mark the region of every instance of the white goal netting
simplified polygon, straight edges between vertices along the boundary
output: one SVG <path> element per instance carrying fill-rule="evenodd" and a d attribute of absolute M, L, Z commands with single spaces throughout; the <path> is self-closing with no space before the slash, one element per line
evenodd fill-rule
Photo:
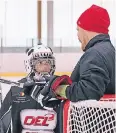
<path fill-rule="evenodd" d="M 98 101 L 92 100 L 83 101 L 76 103 L 70 103 L 68 114 L 67 132 L 68 133 L 116 133 L 116 102 L 110 99 L 108 102 L 108 99 L 104 101 L 102 98 L 102 101 Z"/>

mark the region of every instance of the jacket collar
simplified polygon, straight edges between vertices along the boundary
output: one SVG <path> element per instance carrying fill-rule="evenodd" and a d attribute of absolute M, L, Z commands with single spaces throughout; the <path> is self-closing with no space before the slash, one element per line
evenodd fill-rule
<path fill-rule="evenodd" d="M 83 51 L 85 51 L 89 49 L 91 47 L 92 47 L 98 43 L 102 41 L 110 41 L 110 36 L 107 34 L 100 34 L 96 36 L 90 40 Z"/>

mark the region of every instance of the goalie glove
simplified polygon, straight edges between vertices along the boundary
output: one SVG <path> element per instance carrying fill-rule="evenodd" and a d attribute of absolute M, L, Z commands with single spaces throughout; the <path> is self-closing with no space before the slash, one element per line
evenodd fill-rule
<path fill-rule="evenodd" d="M 25 82 L 23 87 L 24 91 L 25 94 L 30 96 L 34 99 L 36 100 L 38 96 L 38 93 L 39 95 L 41 90 L 42 90 L 46 83 L 45 81 L 41 82 L 40 80 L 40 82 L 36 82 L 32 80 L 28 80 L 30 81 Z"/>
<path fill-rule="evenodd" d="M 60 100 L 56 99 L 57 98 L 51 99 L 50 100 L 47 104 L 44 103 L 43 105 L 42 98 L 43 100 L 44 96 L 40 94 L 41 91 L 44 87 L 46 82 L 35 82 L 32 80 L 30 80 L 24 83 L 24 92 L 25 94 L 30 96 L 39 103 L 41 104 L 41 106 L 48 110 L 51 110 L 56 107 L 60 104 Z M 50 78 L 47 78 L 46 81 L 49 81 Z"/>
<path fill-rule="evenodd" d="M 58 87 L 58 86 L 63 85 L 71 85 L 72 83 L 72 82 L 69 76 L 65 75 L 61 76 L 57 76 L 55 75 L 51 77 L 50 81 L 46 83 L 45 87 L 40 91 L 40 96 L 39 94 L 38 100 L 41 99 L 42 99 L 43 106 L 44 105 L 46 105 L 48 101 L 52 100 L 52 98 L 57 98 L 58 99 L 65 100 L 65 98 L 58 96 L 55 92 Z"/>
<path fill-rule="evenodd" d="M 24 93 L 27 95 L 30 95 L 33 87 L 34 87 L 35 83 L 33 80 L 28 80 L 30 81 L 26 81 L 23 86 Z"/>

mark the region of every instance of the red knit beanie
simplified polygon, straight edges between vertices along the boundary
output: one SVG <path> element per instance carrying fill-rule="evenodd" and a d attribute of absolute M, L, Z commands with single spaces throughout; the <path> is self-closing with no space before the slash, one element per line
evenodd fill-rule
<path fill-rule="evenodd" d="M 77 25 L 85 30 L 91 31 L 99 33 L 108 34 L 108 30 L 109 32 L 108 28 L 110 24 L 110 20 L 109 15 L 106 9 L 103 8 L 96 5 L 92 5 L 92 6 L 83 12 L 77 21 Z"/>

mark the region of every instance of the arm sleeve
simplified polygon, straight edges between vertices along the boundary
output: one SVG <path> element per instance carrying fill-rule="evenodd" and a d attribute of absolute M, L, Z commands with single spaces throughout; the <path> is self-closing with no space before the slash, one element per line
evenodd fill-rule
<path fill-rule="evenodd" d="M 2 104 L 0 111 L 0 133 L 12 133 L 10 132 L 11 120 L 11 89 L 7 94 Z"/>
<path fill-rule="evenodd" d="M 80 62 L 79 73 L 80 71 L 80 76 L 78 81 L 73 83 L 72 85 L 67 87 L 66 90 L 66 96 L 70 101 L 75 102 L 79 101 L 80 100 L 84 100 L 93 99 L 98 100 L 104 95 L 105 89 L 109 83 L 110 82 L 109 78 L 109 74 L 105 63 L 104 62 L 103 58 L 97 51 L 93 50 L 90 55 L 90 53 L 88 53 L 84 56 Z"/>

